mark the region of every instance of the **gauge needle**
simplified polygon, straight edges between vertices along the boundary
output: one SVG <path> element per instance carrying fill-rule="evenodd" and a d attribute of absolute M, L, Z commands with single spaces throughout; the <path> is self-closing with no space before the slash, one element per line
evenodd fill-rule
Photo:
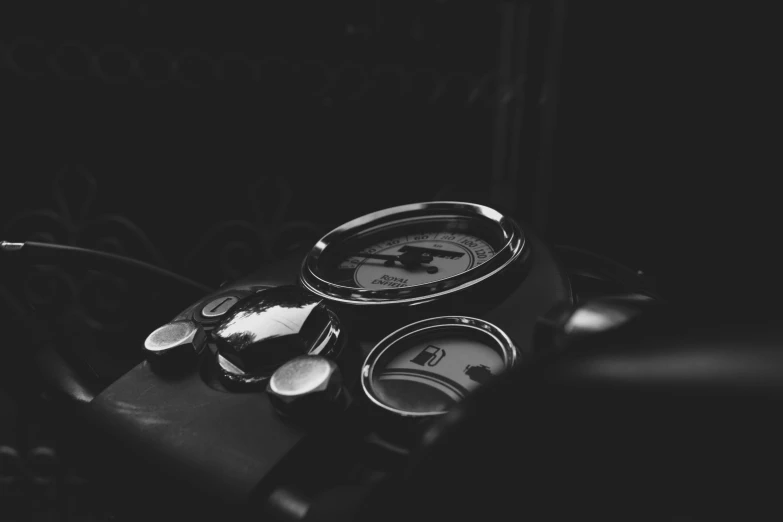
<path fill-rule="evenodd" d="M 353 254 L 348 257 L 361 257 L 384 260 L 387 266 L 393 266 L 396 261 L 408 269 L 432 262 L 433 256 L 426 252 L 405 252 L 400 255 L 394 255 L 376 254 L 362 252 Z M 432 266 L 427 268 L 427 273 L 435 273 L 438 271 L 437 267 Z"/>
<path fill-rule="evenodd" d="M 459 258 L 465 255 L 461 252 L 449 250 L 436 249 L 406 245 L 401 247 L 400 251 L 405 253 L 410 252 L 425 253 L 430 255 L 434 257 L 455 258 Z"/>

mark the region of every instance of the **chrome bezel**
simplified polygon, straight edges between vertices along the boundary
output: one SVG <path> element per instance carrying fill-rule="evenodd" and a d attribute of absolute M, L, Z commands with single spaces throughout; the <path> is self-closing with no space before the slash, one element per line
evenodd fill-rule
<path fill-rule="evenodd" d="M 309 252 L 302 263 L 299 279 L 302 286 L 319 296 L 345 304 L 379 305 L 392 304 L 417 304 L 431 301 L 439 297 L 456 292 L 480 283 L 498 273 L 520 258 L 527 246 L 523 232 L 513 220 L 488 207 L 472 203 L 444 201 L 409 204 L 390 208 L 363 216 L 348 222 L 326 234 Z M 476 219 L 491 223 L 502 236 L 504 243 L 491 259 L 460 274 L 434 282 L 401 288 L 377 290 L 337 285 L 326 280 L 320 274 L 319 261 L 323 253 L 332 246 L 351 237 L 373 229 L 417 219 L 442 219 L 446 217 Z"/>
<path fill-rule="evenodd" d="M 448 411 L 412 412 L 398 409 L 383 402 L 373 387 L 373 374 L 376 364 L 389 350 L 406 348 L 405 341 L 423 334 L 429 334 L 436 330 L 441 329 L 445 332 L 452 332 L 461 328 L 468 329 L 473 333 L 479 332 L 488 338 L 503 358 L 506 371 L 515 365 L 519 356 L 519 351 L 505 332 L 496 326 L 486 321 L 476 318 L 461 316 L 442 316 L 415 322 L 405 326 L 393 332 L 380 341 L 369 353 L 362 367 L 361 374 L 361 383 L 365 396 L 375 405 L 386 411 L 402 417 L 415 418 L 430 417 L 444 414 Z"/>

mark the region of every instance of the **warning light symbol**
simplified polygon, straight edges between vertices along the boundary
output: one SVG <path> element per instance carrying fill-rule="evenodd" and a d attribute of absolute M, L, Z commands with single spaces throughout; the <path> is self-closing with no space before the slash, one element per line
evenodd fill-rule
<path fill-rule="evenodd" d="M 470 379 L 477 383 L 482 384 L 486 383 L 493 375 L 489 367 L 484 365 L 467 365 L 464 372 Z"/>
<path fill-rule="evenodd" d="M 445 355 L 445 350 L 442 349 L 433 345 L 429 345 L 425 348 L 410 361 L 421 366 L 427 366 L 434 367 L 442 360 Z"/>

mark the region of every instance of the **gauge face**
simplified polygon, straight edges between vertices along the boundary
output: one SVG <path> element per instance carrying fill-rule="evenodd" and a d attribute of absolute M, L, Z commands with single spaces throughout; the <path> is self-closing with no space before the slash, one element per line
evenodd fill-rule
<path fill-rule="evenodd" d="M 400 288 L 431 283 L 456 276 L 484 263 L 493 257 L 498 246 L 486 232 L 471 230 L 467 222 L 455 223 L 427 221 L 422 223 L 395 224 L 349 240 L 325 260 L 324 272 L 328 280 L 340 285 L 366 289 L 383 289 Z"/>
<path fill-rule="evenodd" d="M 524 257 L 525 243 L 523 233 L 514 222 L 489 208 L 474 204 L 454 202 L 435 202 L 406 205 L 381 211 L 358 218 L 335 229 L 319 241 L 305 259 L 300 276 L 302 285 L 320 296 L 345 302 L 361 304 L 408 303 L 422 301 L 484 281 Z"/>
<path fill-rule="evenodd" d="M 437 415 L 445 412 L 475 389 L 513 365 L 516 359 L 517 351 L 510 339 L 497 327 L 479 319 L 457 316 L 448 316 L 429 319 L 413 323 L 394 332 L 381 341 L 370 353 L 363 368 L 362 385 L 371 401 L 385 409 L 403 416 Z"/>
<path fill-rule="evenodd" d="M 373 386 L 380 399 L 391 407 L 408 412 L 444 412 L 477 387 L 502 371 L 506 367 L 502 355 L 481 339 L 459 332 L 432 335 L 418 339 L 383 363 L 374 372 Z"/>

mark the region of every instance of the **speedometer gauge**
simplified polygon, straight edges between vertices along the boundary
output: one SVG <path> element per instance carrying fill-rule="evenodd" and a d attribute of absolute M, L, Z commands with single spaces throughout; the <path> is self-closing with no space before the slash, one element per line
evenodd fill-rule
<path fill-rule="evenodd" d="M 434 202 L 399 206 L 364 216 L 349 222 L 332 231 L 319 241 L 306 257 L 302 267 L 300 281 L 306 288 L 323 297 L 351 304 L 413 303 L 432 300 L 442 295 L 474 286 L 499 273 L 524 257 L 526 244 L 522 232 L 512 220 L 485 206 L 456 202 Z"/>
<path fill-rule="evenodd" d="M 374 244 L 361 248 L 362 252 L 347 258 L 338 265 L 335 274 L 341 282 L 353 284 L 360 288 L 382 289 L 387 288 L 398 288 L 429 283 L 457 275 L 483 263 L 495 255 L 494 249 L 485 241 L 474 235 L 449 229 L 448 225 L 421 232 L 416 232 L 383 239 Z"/>

